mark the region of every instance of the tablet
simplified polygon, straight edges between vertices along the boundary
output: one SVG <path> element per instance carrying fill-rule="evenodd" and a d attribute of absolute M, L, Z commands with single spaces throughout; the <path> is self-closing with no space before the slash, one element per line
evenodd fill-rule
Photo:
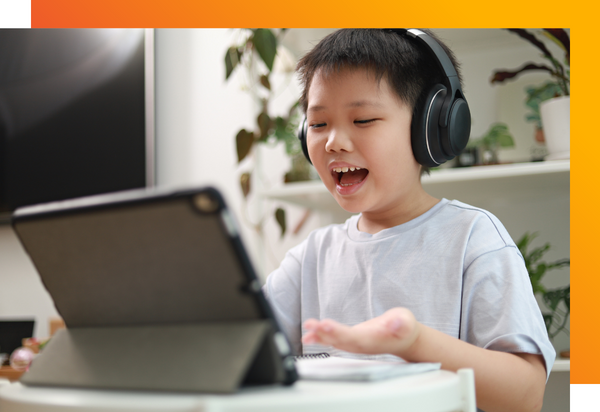
<path fill-rule="evenodd" d="M 283 373 L 279 378 L 267 379 L 290 383 L 297 378 L 286 341 L 261 290 L 261 284 L 253 268 L 242 242 L 237 224 L 219 191 L 210 187 L 171 191 L 146 189 L 90 197 L 21 208 L 13 214 L 12 225 L 70 332 L 84 330 L 108 331 L 117 329 L 182 325 L 235 325 L 265 320 L 271 329 L 272 347 L 277 350 Z"/>

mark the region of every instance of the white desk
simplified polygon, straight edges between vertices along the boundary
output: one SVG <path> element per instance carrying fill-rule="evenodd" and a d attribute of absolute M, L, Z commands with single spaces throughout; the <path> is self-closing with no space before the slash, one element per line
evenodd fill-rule
<path fill-rule="evenodd" d="M 207 395 L 129 392 L 71 389 L 29 387 L 16 383 L 0 387 L 0 411 L 5 412 L 84 412 L 201 412 L 253 412 L 308 411 L 312 412 L 359 411 L 445 412 L 456 411 L 475 412 L 475 402 L 474 383 L 472 370 L 465 369 L 455 373 L 441 370 L 427 373 L 375 382 L 364 383 L 299 381 L 290 387 L 276 386 L 245 388 L 233 395 Z"/>

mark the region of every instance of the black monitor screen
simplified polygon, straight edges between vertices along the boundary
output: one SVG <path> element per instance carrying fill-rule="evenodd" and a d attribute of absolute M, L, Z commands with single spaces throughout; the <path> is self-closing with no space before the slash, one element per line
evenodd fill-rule
<path fill-rule="evenodd" d="M 6 214 L 21 206 L 146 186 L 146 151 L 145 32 L 141 30 L 95 29 L 35 29 L 31 30 L 1 29 L 0 34 L 0 213 Z"/>
<path fill-rule="evenodd" d="M 0 353 L 5 353 L 9 355 L 18 347 L 22 346 L 22 340 L 25 338 L 29 338 L 33 336 L 34 320 L 0 320 Z"/>

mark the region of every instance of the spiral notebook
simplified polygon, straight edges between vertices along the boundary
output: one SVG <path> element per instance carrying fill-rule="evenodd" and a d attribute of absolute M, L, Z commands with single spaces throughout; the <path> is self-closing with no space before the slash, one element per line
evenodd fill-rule
<path fill-rule="evenodd" d="M 312 380 L 341 381 L 377 381 L 396 377 L 423 373 L 438 370 L 442 367 L 440 363 L 418 363 L 406 362 L 401 360 L 392 362 L 386 361 L 340 358 L 340 357 L 301 357 L 296 359 L 296 367 L 301 379 Z"/>

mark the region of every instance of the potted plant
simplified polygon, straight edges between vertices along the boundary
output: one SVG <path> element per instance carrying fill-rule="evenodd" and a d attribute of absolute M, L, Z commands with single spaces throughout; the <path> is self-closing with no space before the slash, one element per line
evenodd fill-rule
<path fill-rule="evenodd" d="M 536 140 L 546 142 L 549 154 L 548 158 L 568 158 L 570 154 L 570 41 L 568 33 L 563 29 L 544 29 L 540 31 L 542 35 L 559 46 L 564 51 L 564 57 L 561 62 L 551 53 L 542 40 L 532 33 L 524 29 L 507 29 L 511 32 L 526 40 L 541 51 L 543 57 L 551 64 L 539 64 L 528 62 L 519 68 L 512 70 L 499 70 L 494 72 L 491 80 L 491 84 L 502 83 L 528 72 L 546 72 L 550 75 L 551 80 L 541 85 L 527 88 L 527 94 L 526 105 L 532 110 L 532 114 L 527 116 L 527 120 L 536 122 L 538 129 L 543 128 L 543 138 L 540 132 L 536 134 Z"/>
<path fill-rule="evenodd" d="M 458 166 L 484 165 L 499 164 L 498 151 L 502 148 L 514 147 L 514 140 L 512 135 L 509 130 L 507 125 L 501 122 L 492 124 L 486 133 L 481 137 L 470 139 L 466 148 L 458 157 Z"/>
<path fill-rule="evenodd" d="M 570 265 L 570 258 L 562 259 L 549 263 L 541 261 L 542 256 L 550 249 L 550 243 L 545 243 L 544 245 L 528 250 L 531 243 L 537 236 L 537 234 L 525 233 L 517 242 L 517 246 L 521 252 L 529 275 L 534 294 L 541 297 L 545 307 L 542 313 L 550 340 L 562 332 L 568 334 L 569 332 L 566 326 L 570 313 L 570 284 L 565 286 L 553 289 L 547 289 L 541 282 L 546 273 L 550 270 L 561 268 Z"/>
<path fill-rule="evenodd" d="M 291 168 L 284 177 L 285 182 L 310 180 L 312 176 L 311 166 L 304 157 L 296 132 L 300 118 L 300 113 L 297 101 L 291 105 L 285 116 L 276 116 L 269 112 L 269 104 L 274 94 L 271 83 L 271 78 L 275 65 L 276 58 L 286 62 L 287 71 L 294 72 L 295 60 L 286 54 L 279 44 L 282 36 L 286 33 L 286 29 L 241 29 L 244 36 L 242 41 L 229 47 L 224 57 L 225 65 L 225 79 L 228 80 L 238 67 L 245 67 L 246 76 L 251 84 L 249 89 L 257 100 L 261 111 L 257 116 L 254 130 L 242 129 L 235 135 L 238 163 L 242 162 L 260 144 L 274 145 L 280 142 L 284 143 L 286 152 L 291 159 Z M 240 175 L 240 183 L 244 199 L 248 198 L 251 190 L 252 171 L 246 171 Z M 274 215 L 283 235 L 286 231 L 286 218 L 284 209 L 276 208 Z M 252 226 L 260 234 L 262 229 L 262 221 Z"/>

